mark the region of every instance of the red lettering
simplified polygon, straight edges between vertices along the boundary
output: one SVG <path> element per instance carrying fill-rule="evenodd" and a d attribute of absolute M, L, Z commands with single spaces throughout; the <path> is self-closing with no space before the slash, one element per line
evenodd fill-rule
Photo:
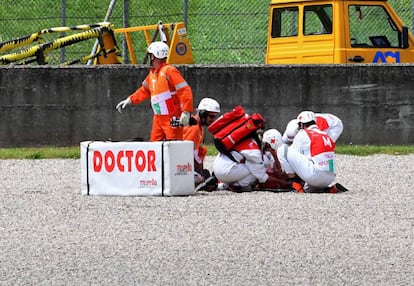
<path fill-rule="evenodd" d="M 94 151 L 93 156 L 93 168 L 95 172 L 100 172 L 102 168 L 102 156 L 100 152 L 98 151 Z"/>
<path fill-rule="evenodd" d="M 122 172 L 124 172 L 125 169 L 123 163 L 122 165 L 121 159 L 123 158 L 124 152 L 125 151 L 119 151 L 117 157 L 117 161 L 118 169 Z"/>
<path fill-rule="evenodd" d="M 135 163 L 136 167 L 139 172 L 143 172 L 143 171 L 145 168 L 146 163 L 145 156 L 144 152 L 142 150 L 138 150 L 140 151 L 137 151 L 135 159 Z"/>
<path fill-rule="evenodd" d="M 112 172 L 114 170 L 115 166 L 115 157 L 112 151 L 107 151 L 105 154 L 104 158 L 105 162 L 105 168 L 107 172 Z"/>
<path fill-rule="evenodd" d="M 149 172 L 154 171 L 154 172 L 158 171 L 156 169 L 155 162 L 156 158 L 156 154 L 154 150 L 149 150 L 147 155 L 148 163 L 148 170 Z"/>
<path fill-rule="evenodd" d="M 131 172 L 132 170 L 132 163 L 133 151 L 129 150 L 125 152 L 125 154 L 128 160 L 127 163 L 128 161 L 128 172 Z"/>
<path fill-rule="evenodd" d="M 103 168 L 106 172 L 110 173 L 117 169 L 121 172 L 132 172 L 134 167 L 139 172 L 143 172 L 146 168 L 148 172 L 157 172 L 156 163 L 156 152 L 153 150 L 148 150 L 146 155 L 143 150 L 139 150 L 135 153 L 131 150 L 122 150 L 115 154 L 112 150 L 107 150 L 104 154 L 99 151 L 93 151 L 93 168 L 94 172 L 101 172 Z"/>

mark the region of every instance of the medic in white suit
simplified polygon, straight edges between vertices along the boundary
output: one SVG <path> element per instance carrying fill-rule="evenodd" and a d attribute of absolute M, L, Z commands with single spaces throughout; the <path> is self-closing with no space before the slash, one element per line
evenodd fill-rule
<path fill-rule="evenodd" d="M 340 136 L 343 130 L 343 125 L 342 120 L 338 117 L 332 114 L 328 113 L 314 113 L 315 119 L 316 124 L 320 130 L 325 132 L 336 142 Z M 283 142 L 287 144 L 291 144 L 294 138 L 298 132 L 298 123 L 297 119 L 292 119 L 287 125 L 286 129 L 282 136 Z"/>
<path fill-rule="evenodd" d="M 251 191 L 253 184 L 254 186 L 257 182 L 264 183 L 269 179 L 263 159 L 261 147 L 254 138 L 247 138 L 236 145 L 231 153 L 235 160 L 231 159 L 225 154 L 219 153 L 214 162 L 213 168 L 214 170 L 214 174 L 218 180 L 229 186 L 230 190 L 238 192 Z"/>
<path fill-rule="evenodd" d="M 319 192 L 328 187 L 334 182 L 336 174 L 335 149 L 335 142 L 328 134 L 320 130 L 316 124 L 315 114 L 311 111 L 303 111 L 298 115 L 297 120 L 300 129 L 294 138 L 291 145 L 284 144 L 278 148 L 277 154 L 282 167 L 283 171 L 287 173 L 289 178 L 297 182 L 299 177 L 305 183 L 302 189 L 294 188 L 300 192 Z"/>

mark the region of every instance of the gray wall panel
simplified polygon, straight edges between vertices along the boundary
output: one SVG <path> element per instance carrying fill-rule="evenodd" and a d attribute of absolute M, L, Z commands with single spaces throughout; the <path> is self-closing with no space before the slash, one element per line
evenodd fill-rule
<path fill-rule="evenodd" d="M 414 66 L 408 65 L 321 65 L 287 66 L 257 65 L 206 66 L 205 65 L 178 66 L 193 89 L 195 108 L 201 98 L 206 96 L 215 98 L 221 102 L 223 111 L 230 110 L 235 104 L 242 104 L 248 112 L 261 112 L 267 121 L 267 126 L 283 130 L 288 121 L 305 109 L 336 114 L 344 121 L 344 131 L 338 143 L 345 144 L 414 144 L 414 112 L 412 99 Z M 84 140 L 126 140 L 138 137 L 148 139 L 152 118 L 152 113 L 149 101 L 128 109 L 120 115 L 115 109 L 115 105 L 135 90 L 146 76 L 148 70 L 148 66 L 91 66 L 67 67 L 35 66 L 31 67 L 9 66 L 0 68 L 0 147 L 37 146 L 51 145 L 60 146 L 73 146 Z"/>

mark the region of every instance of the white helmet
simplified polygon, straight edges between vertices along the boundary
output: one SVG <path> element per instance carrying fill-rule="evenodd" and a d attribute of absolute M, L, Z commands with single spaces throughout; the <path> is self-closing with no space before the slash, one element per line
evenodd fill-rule
<path fill-rule="evenodd" d="M 297 119 L 293 119 L 287 124 L 286 129 L 284 134 L 290 142 L 293 141 L 294 138 L 297 134 L 299 130 L 298 129 L 298 123 Z"/>
<path fill-rule="evenodd" d="M 204 110 L 210 112 L 220 113 L 220 104 L 215 100 L 211 98 L 203 98 L 200 102 L 197 108 L 199 110 Z"/>
<path fill-rule="evenodd" d="M 282 136 L 280 132 L 278 130 L 274 129 L 270 129 L 266 131 L 265 131 L 263 135 L 262 141 L 269 144 L 272 148 L 272 149 L 277 150 L 282 144 Z"/>
<path fill-rule="evenodd" d="M 298 123 L 307 123 L 312 121 L 316 121 L 314 112 L 310 111 L 303 111 L 298 115 L 297 119 Z"/>
<path fill-rule="evenodd" d="M 167 58 L 169 50 L 169 48 L 167 44 L 161 41 L 155 41 L 157 42 L 152 42 L 148 47 L 147 51 L 149 52 L 147 53 L 153 54 L 155 58 L 162 59 Z"/>

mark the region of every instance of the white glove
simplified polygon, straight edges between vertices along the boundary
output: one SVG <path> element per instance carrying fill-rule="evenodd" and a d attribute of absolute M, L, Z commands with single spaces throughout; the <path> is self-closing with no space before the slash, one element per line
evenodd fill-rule
<path fill-rule="evenodd" d="M 187 126 L 189 125 L 190 117 L 191 116 L 190 112 L 186 111 L 184 111 L 181 113 L 180 120 L 180 124 L 183 126 Z"/>
<path fill-rule="evenodd" d="M 132 103 L 131 99 L 129 97 L 124 100 L 123 100 L 117 104 L 116 109 L 121 113 L 122 113 L 122 109 L 125 109 L 125 107 L 131 105 Z"/>

